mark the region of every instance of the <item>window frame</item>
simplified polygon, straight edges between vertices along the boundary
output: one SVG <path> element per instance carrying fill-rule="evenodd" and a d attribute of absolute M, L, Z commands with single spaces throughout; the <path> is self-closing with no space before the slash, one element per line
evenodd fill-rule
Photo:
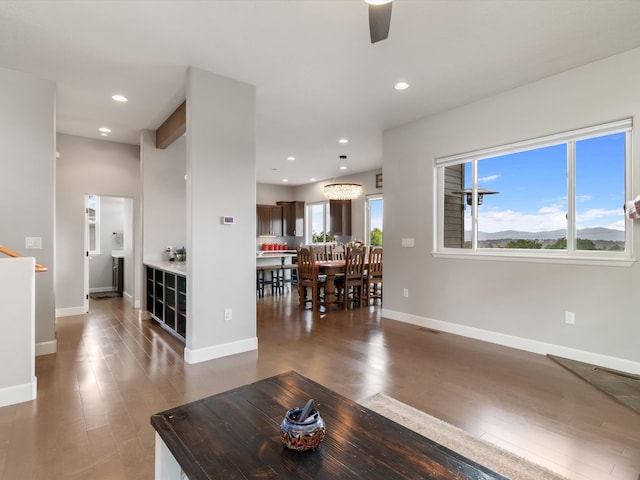
<path fill-rule="evenodd" d="M 381 200 L 383 203 L 383 229 L 384 227 L 384 201 L 383 194 L 373 194 L 366 197 L 365 204 L 365 240 L 365 244 L 367 247 L 371 246 L 371 233 L 372 229 L 371 224 L 371 202 Z M 384 230 L 383 232 L 383 246 L 384 244 Z"/>
<path fill-rule="evenodd" d="M 305 215 L 305 244 L 310 245 L 323 245 L 331 243 L 331 241 L 327 240 L 326 234 L 332 232 L 327 232 L 327 229 L 330 228 L 330 223 L 328 218 L 330 205 L 328 200 L 324 201 L 306 203 L 305 208 L 306 210 Z M 325 241 L 317 243 L 313 241 L 313 217 L 311 211 L 313 206 L 323 205 L 323 223 L 324 227 L 323 232 L 325 236 Z"/>
<path fill-rule="evenodd" d="M 632 191 L 633 166 L 632 161 L 632 139 L 633 127 L 631 118 L 621 120 L 484 149 L 450 156 L 439 157 L 434 160 L 434 246 L 432 254 L 436 257 L 488 260 L 623 266 L 631 266 L 635 261 L 633 246 L 633 230 L 631 222 L 625 215 L 625 250 L 620 252 L 579 250 L 575 248 L 576 216 L 576 169 L 575 142 L 586 139 L 625 132 L 625 199 L 634 198 Z M 478 189 L 477 172 L 477 163 L 483 159 L 556 145 L 566 143 L 568 151 L 567 168 L 567 250 L 483 248 L 477 246 L 477 193 Z M 472 162 L 472 203 L 471 207 L 472 223 L 472 248 L 444 247 L 444 230 L 445 210 L 444 206 L 445 176 L 445 167 Z"/>
<path fill-rule="evenodd" d="M 101 255 L 101 244 L 100 240 L 101 236 L 100 221 L 100 196 L 95 194 L 88 194 L 86 197 L 86 209 L 88 226 L 87 224 L 88 234 L 87 244 L 88 254 L 91 256 Z M 91 198 L 93 198 L 95 203 L 94 214 L 93 220 L 91 218 L 90 209 Z M 94 248 L 91 250 L 91 232 L 92 226 L 93 226 Z"/>

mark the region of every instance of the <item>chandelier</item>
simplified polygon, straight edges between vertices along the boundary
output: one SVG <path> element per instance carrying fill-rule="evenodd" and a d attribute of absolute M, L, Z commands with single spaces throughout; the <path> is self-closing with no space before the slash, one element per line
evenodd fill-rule
<path fill-rule="evenodd" d="M 326 197 L 332 200 L 351 200 L 359 197 L 362 193 L 363 189 L 362 185 L 353 183 L 332 183 L 324 186 L 324 193 Z"/>
<path fill-rule="evenodd" d="M 362 185 L 354 183 L 344 182 L 346 183 L 333 183 L 324 186 L 324 195 L 331 200 L 351 200 L 360 196 L 363 191 Z M 346 155 L 340 155 L 340 160 L 338 166 L 339 170 L 348 170 L 347 159 Z"/>

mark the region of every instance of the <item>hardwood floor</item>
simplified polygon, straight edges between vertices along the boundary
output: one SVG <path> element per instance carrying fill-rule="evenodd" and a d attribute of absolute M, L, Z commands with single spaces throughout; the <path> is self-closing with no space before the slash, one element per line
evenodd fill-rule
<path fill-rule="evenodd" d="M 292 369 L 357 401 L 380 391 L 576 480 L 640 479 L 640 416 L 604 395 L 548 358 L 380 318 L 380 306 L 326 313 L 299 310 L 297 298 L 267 296 L 257 300 L 259 350 L 194 365 L 182 362 L 183 345 L 151 322 L 143 319 L 120 298 L 92 300 L 90 315 L 62 318 L 57 321 L 58 354 L 37 357 L 38 397 L 35 401 L 0 408 L 0 479 L 5 480 L 44 479 L 80 480 L 153 479 L 154 437 L 150 414 Z"/>

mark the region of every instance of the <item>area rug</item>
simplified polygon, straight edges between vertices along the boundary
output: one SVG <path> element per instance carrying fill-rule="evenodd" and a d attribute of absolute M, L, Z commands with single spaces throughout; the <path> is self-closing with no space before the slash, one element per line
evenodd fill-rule
<path fill-rule="evenodd" d="M 640 414 L 640 376 L 607 368 L 552 355 L 548 353 L 548 357 L 563 367 L 623 405 Z"/>
<path fill-rule="evenodd" d="M 383 394 L 378 394 L 363 400 L 362 405 L 456 452 L 513 480 L 567 480 L 567 478 L 478 438 L 456 427 L 405 404 Z"/>
<path fill-rule="evenodd" d="M 121 293 L 117 292 L 112 292 L 106 291 L 108 292 L 93 292 L 89 294 L 90 298 L 93 299 L 99 299 L 108 298 L 121 297 L 122 295 Z"/>

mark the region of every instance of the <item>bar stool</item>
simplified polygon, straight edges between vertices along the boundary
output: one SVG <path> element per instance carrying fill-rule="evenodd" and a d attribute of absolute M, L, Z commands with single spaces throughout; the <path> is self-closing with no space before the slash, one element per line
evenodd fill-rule
<path fill-rule="evenodd" d="M 264 297 L 264 288 L 266 284 L 270 286 L 272 295 L 279 294 L 284 294 L 284 268 L 280 265 L 265 265 L 260 267 L 256 267 L 261 269 L 261 275 L 258 280 L 259 284 L 258 289 L 260 293 L 260 297 Z"/>
<path fill-rule="evenodd" d="M 282 267 L 283 271 L 283 286 L 288 283 L 292 286 L 294 285 L 298 285 L 298 264 L 286 264 Z M 288 278 L 286 272 L 289 271 L 290 273 Z"/>

